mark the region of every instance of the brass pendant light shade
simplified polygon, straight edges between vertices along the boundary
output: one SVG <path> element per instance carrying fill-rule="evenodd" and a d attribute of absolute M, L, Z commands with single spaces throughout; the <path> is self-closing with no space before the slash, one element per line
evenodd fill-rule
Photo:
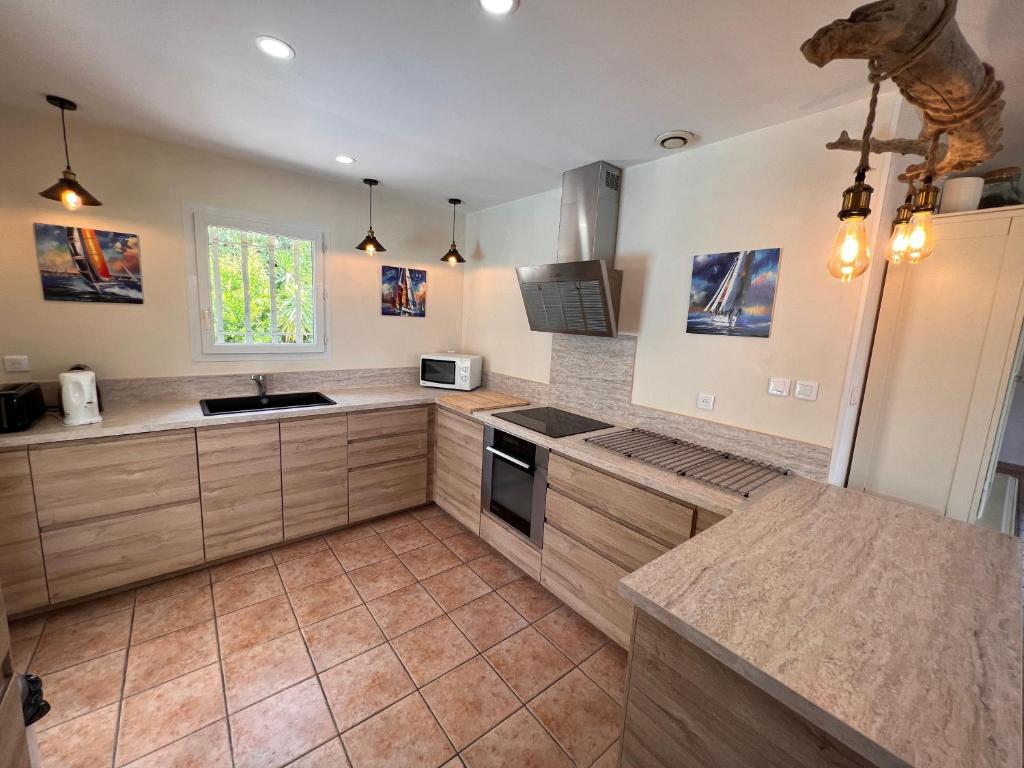
<path fill-rule="evenodd" d="M 455 238 L 456 218 L 456 207 L 463 202 L 459 199 L 451 197 L 448 201 L 453 208 L 452 242 L 448 251 L 440 260 L 454 267 L 457 264 L 462 264 L 466 261 L 458 251 Z"/>
<path fill-rule="evenodd" d="M 69 156 L 65 116 L 65 111 L 75 111 L 77 107 L 76 103 L 62 97 L 51 95 L 47 95 L 46 99 L 48 103 L 60 109 L 65 153 L 66 166 L 60 178 L 56 183 L 39 193 L 42 197 L 62 203 L 66 209 L 73 211 L 82 206 L 101 206 L 101 202 L 78 182 L 76 174 L 71 170 Z"/>
<path fill-rule="evenodd" d="M 379 252 L 386 252 L 386 248 L 376 238 L 372 225 L 372 193 L 373 187 L 379 185 L 379 181 L 375 179 L 364 179 L 363 183 L 369 187 L 369 226 L 367 235 L 360 243 L 355 246 L 356 250 L 362 251 L 371 254 Z"/>

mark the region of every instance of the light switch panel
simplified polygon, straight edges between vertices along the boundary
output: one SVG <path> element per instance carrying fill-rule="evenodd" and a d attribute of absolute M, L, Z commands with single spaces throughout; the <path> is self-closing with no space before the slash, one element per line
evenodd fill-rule
<path fill-rule="evenodd" d="M 816 382 L 797 380 L 795 386 L 794 397 L 802 400 L 813 401 L 817 400 L 819 384 Z"/>
<path fill-rule="evenodd" d="M 779 377 L 770 377 L 768 392 L 771 395 L 783 397 L 788 397 L 790 390 L 790 379 Z"/>
<path fill-rule="evenodd" d="M 702 392 L 698 393 L 697 402 L 697 408 L 705 410 L 713 410 L 715 402 L 715 394 Z"/>

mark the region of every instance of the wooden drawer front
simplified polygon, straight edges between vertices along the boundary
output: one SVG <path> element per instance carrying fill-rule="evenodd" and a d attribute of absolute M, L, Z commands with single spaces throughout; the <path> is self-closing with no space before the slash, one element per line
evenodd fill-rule
<path fill-rule="evenodd" d="M 36 539 L 39 535 L 27 448 L 22 450 L 0 453 L 0 545 L 8 543 Z"/>
<path fill-rule="evenodd" d="M 347 416 L 341 415 L 306 420 L 286 421 L 280 423 L 284 534 L 285 538 L 293 538 L 331 529 L 348 523 L 348 479 Z"/>
<path fill-rule="evenodd" d="M 30 455 L 40 527 L 45 528 L 112 514 L 198 499 L 195 437 L 192 429 L 32 449 Z"/>
<path fill-rule="evenodd" d="M 474 461 L 477 465 L 481 463 L 482 449 L 484 437 L 484 425 L 479 422 L 453 414 L 443 409 L 438 409 L 437 422 L 439 441 L 444 440 L 465 454 L 467 460 Z"/>
<path fill-rule="evenodd" d="M 693 509 L 684 505 L 667 499 L 552 453 L 549 464 L 549 484 L 565 495 L 639 532 L 665 546 L 671 548 L 690 538 L 693 522 Z"/>
<path fill-rule="evenodd" d="M 281 541 L 283 537 L 279 427 L 277 423 L 220 428 L 201 428 L 197 430 L 204 537 L 207 560 L 214 560 Z"/>
<path fill-rule="evenodd" d="M 437 437 L 435 447 L 435 500 L 461 523 L 475 533 L 480 531 L 482 456 L 484 434 L 484 428 L 482 424 L 452 414 L 442 409 L 437 410 Z"/>
<path fill-rule="evenodd" d="M 9 612 L 14 614 L 49 605 L 47 586 L 40 541 L 37 537 L 31 540 L 0 545 L 0 587 Z"/>
<path fill-rule="evenodd" d="M 546 522 L 623 568 L 630 572 L 642 566 L 668 551 L 665 547 L 630 529 L 562 495 L 553 489 L 549 489 L 546 496 Z"/>
<path fill-rule="evenodd" d="M 349 448 L 349 467 L 356 468 L 426 456 L 428 443 L 428 435 L 426 431 L 402 435 L 381 437 L 352 444 Z"/>
<path fill-rule="evenodd" d="M 94 521 L 43 533 L 43 542 L 49 586 L 54 602 L 61 601 L 125 585 L 203 563 L 203 542 L 200 506 L 196 501 L 184 504 Z"/>
<path fill-rule="evenodd" d="M 535 547 L 486 514 L 481 514 L 480 519 L 480 534 L 481 538 L 514 563 L 535 580 L 540 580 L 541 575 L 542 559 L 541 550 Z"/>
<path fill-rule="evenodd" d="M 350 413 L 348 418 L 349 441 L 355 440 L 416 432 L 426 432 L 428 424 L 428 406 L 418 406 L 410 408 L 399 408 L 361 413 Z"/>
<path fill-rule="evenodd" d="M 29 768 L 30 764 L 28 747 L 21 702 L 20 687 L 14 677 L 7 677 L 4 671 L 0 669 L 0 719 L 0 765 L 4 768 Z M 6 618 L 0 614 L 0 621 L 6 622 Z M 0 659 L 0 668 L 4 666 L 2 657 Z"/>
<path fill-rule="evenodd" d="M 349 471 L 349 508 L 350 522 L 365 520 L 426 503 L 426 483 L 427 463 L 425 457 L 394 463 Z"/>
<path fill-rule="evenodd" d="M 628 648 L 632 617 L 632 606 L 617 593 L 617 584 L 628 572 L 549 525 L 545 525 L 541 584 L 624 648 Z"/>

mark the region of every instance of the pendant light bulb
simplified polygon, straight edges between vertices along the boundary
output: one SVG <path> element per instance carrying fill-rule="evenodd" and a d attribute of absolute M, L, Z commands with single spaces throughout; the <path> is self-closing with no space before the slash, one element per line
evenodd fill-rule
<path fill-rule="evenodd" d="M 912 194 L 907 196 L 905 202 L 898 208 L 896 217 L 893 222 L 893 227 L 888 251 L 886 257 L 890 263 L 897 265 L 908 262 L 911 249 L 910 238 L 911 231 L 910 222 L 912 214 Z"/>
<path fill-rule="evenodd" d="M 447 263 L 453 267 L 459 264 L 465 263 L 465 260 L 459 252 L 457 246 L 455 238 L 456 220 L 456 206 L 462 203 L 461 199 L 451 198 L 448 201 L 453 208 L 452 231 L 452 241 L 449 250 L 440 260 Z"/>
<path fill-rule="evenodd" d="M 367 236 L 355 246 L 356 250 L 363 251 L 369 255 L 373 255 L 379 252 L 386 252 L 386 248 L 376 239 L 372 224 L 372 193 L 373 187 L 379 185 L 379 181 L 374 179 L 364 179 L 363 183 L 369 187 L 369 226 Z"/>
<path fill-rule="evenodd" d="M 61 194 L 61 202 L 68 211 L 73 211 L 77 210 L 81 207 L 82 203 L 80 196 L 73 190 L 67 189 Z"/>
<path fill-rule="evenodd" d="M 908 222 L 908 238 L 909 248 L 907 258 L 908 264 L 916 264 L 928 258 L 934 251 L 935 245 L 934 222 L 934 213 L 937 207 L 938 190 L 932 183 L 931 177 L 927 177 L 922 188 L 915 193 L 913 200 L 913 213 Z"/>
<path fill-rule="evenodd" d="M 858 169 L 854 184 L 844 191 L 842 208 L 838 215 L 841 222 L 830 256 L 826 266 L 829 273 L 842 282 L 849 282 L 864 273 L 870 265 L 870 251 L 865 221 L 870 212 L 870 205 L 873 188 L 865 183 L 866 170 Z"/>

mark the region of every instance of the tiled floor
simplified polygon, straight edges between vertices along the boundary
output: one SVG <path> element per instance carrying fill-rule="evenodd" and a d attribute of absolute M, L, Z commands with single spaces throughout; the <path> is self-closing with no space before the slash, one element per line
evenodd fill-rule
<path fill-rule="evenodd" d="M 407 768 L 607 766 L 616 765 L 625 677 L 625 653 L 539 585 L 434 505 L 310 539 L 12 625 L 16 661 L 42 676 L 52 712 L 36 726 L 45 768 L 182 768 L 186 766 L 256 768 Z"/>

